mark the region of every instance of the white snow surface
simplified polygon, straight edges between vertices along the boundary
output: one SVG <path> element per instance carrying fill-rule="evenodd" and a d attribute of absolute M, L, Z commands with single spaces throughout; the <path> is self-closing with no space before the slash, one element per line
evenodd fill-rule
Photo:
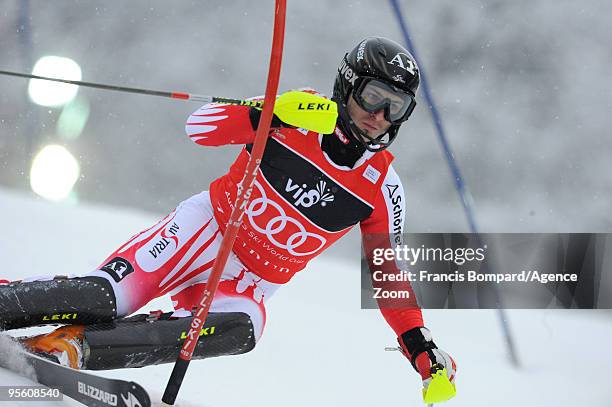
<path fill-rule="evenodd" d="M 202 406 L 228 407 L 259 406 L 422 406 L 420 378 L 399 352 L 384 352 L 384 346 L 395 346 L 395 336 L 377 310 L 360 310 L 359 255 L 357 249 L 351 261 L 323 256 L 276 293 L 268 303 L 268 323 L 262 339 L 253 352 L 244 355 L 191 362 L 176 405 L 185 407 Z M 446 406 L 571 406 L 608 407 L 612 405 L 611 364 L 612 315 L 606 311 L 574 310 L 512 310 L 508 312 L 523 367 L 516 371 L 508 362 L 496 312 L 487 310 L 424 310 L 424 316 L 438 346 L 451 354 L 458 363 L 457 396 Z M 112 250 L 132 235 L 156 221 L 156 215 L 119 208 L 88 205 L 73 206 L 46 202 L 34 197 L 0 189 L 0 210 L 4 232 L 0 236 L 0 254 L 3 266 L 0 278 L 16 279 L 39 274 L 82 274 L 97 266 Z M 144 368 L 97 372 L 106 376 L 133 380 L 145 386 L 157 406 L 171 371 L 171 364 Z M 63 402 L 33 403 L 0 402 L 0 406 L 75 406 L 80 404 L 66 397 Z M 0 369 L 0 385 L 16 385 L 32 383 L 27 379 Z M 159 299 L 145 308 L 170 310 L 168 299 Z"/>

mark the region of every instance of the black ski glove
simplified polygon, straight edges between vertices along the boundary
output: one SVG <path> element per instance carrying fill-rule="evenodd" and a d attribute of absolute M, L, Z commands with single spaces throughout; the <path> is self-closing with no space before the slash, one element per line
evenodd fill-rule
<path fill-rule="evenodd" d="M 404 354 L 409 360 L 417 372 L 421 375 L 425 390 L 432 379 L 432 370 L 439 370 L 445 368 L 448 377 L 451 383 L 454 383 L 456 374 L 456 363 L 450 355 L 439 349 L 433 341 L 430 331 L 424 327 L 416 327 L 402 334 L 398 339 L 400 345 Z"/>
<path fill-rule="evenodd" d="M 250 120 L 253 130 L 257 130 L 258 125 L 261 117 L 262 110 L 258 108 L 249 107 L 249 116 Z M 273 129 L 276 128 L 294 128 L 296 127 L 283 122 L 279 119 L 277 115 L 273 114 L 272 122 L 270 127 Z"/>

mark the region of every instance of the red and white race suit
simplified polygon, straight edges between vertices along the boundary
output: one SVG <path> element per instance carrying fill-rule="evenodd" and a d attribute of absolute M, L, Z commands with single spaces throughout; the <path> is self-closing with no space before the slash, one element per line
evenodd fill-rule
<path fill-rule="evenodd" d="M 391 165 L 394 156 L 389 152 L 367 153 L 352 168 L 336 165 L 321 148 L 321 135 L 304 129 L 282 128 L 272 130 L 255 181 L 252 198 L 246 210 L 229 262 L 224 271 L 218 295 L 213 302 L 212 311 L 244 311 L 252 317 L 259 338 L 265 324 L 265 310 L 263 303 L 279 286 L 286 283 L 310 261 L 359 223 L 362 234 L 375 234 L 386 237 L 377 241 L 377 246 L 393 247 L 401 241 L 405 209 L 405 199 L 401 181 Z M 115 289 L 119 315 L 130 314 L 153 298 L 169 293 L 175 302 L 175 308 L 189 310 L 199 298 L 199 293 L 206 282 L 237 195 L 238 184 L 243 177 L 255 135 L 249 116 L 249 107 L 208 104 L 193 113 L 186 124 L 187 135 L 197 144 L 205 147 L 235 144 L 245 145 L 228 172 L 211 183 L 209 193 L 205 191 L 185 201 L 159 223 L 135 236 L 107 258 L 94 274 L 107 278 Z M 379 303 L 383 316 L 398 335 L 423 323 L 420 309 L 412 294 L 404 307 L 387 307 Z M 393 282 L 384 285 L 412 292 L 408 282 Z M 337 137 L 345 137 L 337 127 Z"/>

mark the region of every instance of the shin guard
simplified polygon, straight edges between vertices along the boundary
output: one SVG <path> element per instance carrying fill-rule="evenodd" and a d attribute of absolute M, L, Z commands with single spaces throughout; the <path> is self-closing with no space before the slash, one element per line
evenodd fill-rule
<path fill-rule="evenodd" d="M 89 324 L 112 321 L 116 316 L 116 301 L 112 287 L 108 281 L 100 277 L 80 277 L 74 278 L 56 277 L 45 281 L 15 282 L 5 285 L 0 285 L 0 330 L 7 330 L 37 325 L 52 324 Z"/>
<path fill-rule="evenodd" d="M 153 318 L 143 314 L 105 324 L 90 325 L 85 328 L 85 369 L 98 370 L 141 367 L 151 365 L 175 362 L 189 328 L 192 317 L 178 318 L 171 317 L 171 312 Z M 239 312 L 229 313 L 209 313 L 192 358 L 201 359 L 226 355 L 233 355 L 245 353 L 253 349 L 256 344 L 252 322 L 247 314 Z"/>

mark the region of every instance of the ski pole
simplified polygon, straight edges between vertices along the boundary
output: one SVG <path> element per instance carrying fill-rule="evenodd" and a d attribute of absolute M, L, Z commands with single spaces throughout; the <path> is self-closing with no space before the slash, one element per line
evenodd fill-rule
<path fill-rule="evenodd" d="M 198 340 L 200 332 L 204 324 L 227 260 L 232 248 L 245 211 L 251 197 L 253 186 L 266 143 L 272 119 L 279 79 L 283 48 L 286 5 L 286 0 L 275 0 L 274 31 L 266 91 L 262 112 L 251 154 L 244 176 L 238 187 L 237 198 L 224 234 L 221 245 L 203 294 L 191 323 L 190 328 L 179 354 L 166 387 L 162 400 L 162 407 L 173 406 Z"/>
<path fill-rule="evenodd" d="M 321 96 L 301 91 L 290 91 L 279 96 L 275 104 L 274 114 L 278 116 L 283 122 L 298 128 L 304 128 L 318 133 L 329 134 L 334 131 L 337 118 L 337 107 L 336 103 Z M 261 108 L 264 103 L 261 99 L 253 100 L 249 99 L 245 100 L 212 96 L 207 96 L 182 92 L 174 92 L 134 88 L 112 85 L 55 78 L 9 71 L 0 70 L 1 75 L 64 83 L 73 85 L 115 91 L 140 94 L 207 103 L 220 103 Z M 303 106 L 318 106 L 318 109 L 304 109 Z"/>
<path fill-rule="evenodd" d="M 262 106 L 263 101 L 244 100 L 229 98 L 201 95 L 182 92 L 163 91 L 128 87 L 81 81 L 56 78 L 3 70 L 0 70 L 0 75 L 19 77 L 29 79 L 34 79 L 57 82 L 79 86 L 122 92 L 155 96 L 192 101 L 197 101 L 207 103 L 222 103 L 260 107 Z"/>

